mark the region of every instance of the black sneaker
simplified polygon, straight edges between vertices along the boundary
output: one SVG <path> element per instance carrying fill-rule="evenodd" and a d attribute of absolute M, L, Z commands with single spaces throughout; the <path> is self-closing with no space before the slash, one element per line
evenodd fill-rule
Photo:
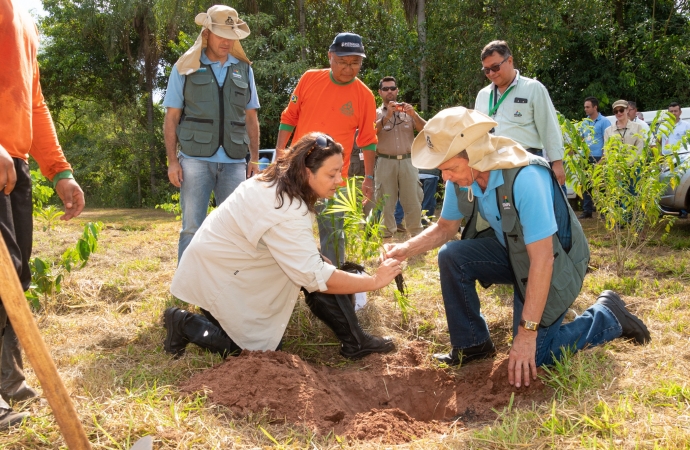
<path fill-rule="evenodd" d="M 20 424 L 27 418 L 30 417 L 30 414 L 26 412 L 21 412 L 21 413 L 13 411 L 11 408 L 0 408 L 0 430 L 5 430 L 12 426 Z"/>
<path fill-rule="evenodd" d="M 633 340 L 635 344 L 642 345 L 651 342 L 651 336 L 645 324 L 636 316 L 627 310 L 625 303 L 618 294 L 610 290 L 606 290 L 600 294 L 596 303 L 607 307 L 614 315 L 619 322 L 622 328 L 622 337 Z"/>
<path fill-rule="evenodd" d="M 591 212 L 582 212 L 578 217 L 578 219 L 589 219 L 593 217 L 593 213 Z"/>
<path fill-rule="evenodd" d="M 472 361 L 490 358 L 496 355 L 496 349 L 491 339 L 490 339 L 483 343 L 472 347 L 461 349 L 453 347 L 450 353 L 444 354 L 440 353 L 432 355 L 434 356 L 432 357 L 441 363 L 444 363 L 450 366 L 454 366 L 467 363 Z"/>
<path fill-rule="evenodd" d="M 164 325 L 167 331 L 166 337 L 164 343 L 164 348 L 167 353 L 171 354 L 176 358 L 182 356 L 189 341 L 181 332 L 182 324 L 188 313 L 189 312 L 173 307 L 165 309 L 164 316 Z"/>

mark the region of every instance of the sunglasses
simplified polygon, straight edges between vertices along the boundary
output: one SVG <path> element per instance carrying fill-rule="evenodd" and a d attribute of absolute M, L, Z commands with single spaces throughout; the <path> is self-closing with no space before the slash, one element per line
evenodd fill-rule
<path fill-rule="evenodd" d="M 489 67 L 482 67 L 480 70 L 486 75 L 487 75 L 491 72 L 495 72 L 496 73 L 501 69 L 501 65 L 505 62 L 506 62 L 510 56 L 509 54 L 502 62 L 498 64 L 495 64 Z"/>
<path fill-rule="evenodd" d="M 380 90 L 384 92 L 392 91 L 396 91 L 398 89 L 397 86 L 392 86 L 394 87 L 381 87 Z"/>
<path fill-rule="evenodd" d="M 622 113 L 626 110 L 623 108 L 618 108 L 613 111 L 615 115 L 616 114 Z"/>
<path fill-rule="evenodd" d="M 335 143 L 330 137 L 326 135 L 320 134 L 316 139 L 312 147 L 306 155 L 305 160 L 312 153 L 314 149 L 318 148 L 322 150 L 326 149 L 331 145 Z"/>

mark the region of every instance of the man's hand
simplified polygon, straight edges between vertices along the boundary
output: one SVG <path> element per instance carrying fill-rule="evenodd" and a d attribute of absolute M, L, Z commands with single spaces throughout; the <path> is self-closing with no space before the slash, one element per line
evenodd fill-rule
<path fill-rule="evenodd" d="M 248 179 L 260 173 L 261 173 L 258 163 L 252 162 L 251 161 L 247 164 L 246 177 Z"/>
<path fill-rule="evenodd" d="M 509 354 L 508 375 L 510 385 L 521 387 L 524 382 L 525 387 L 530 385 L 530 372 L 535 381 L 537 378 L 537 368 L 535 359 L 536 355 L 536 346 L 537 332 L 520 328 L 514 340 Z"/>
<path fill-rule="evenodd" d="M 401 262 L 408 258 L 409 245 L 405 242 L 406 243 L 394 244 L 384 244 L 384 252 L 385 250 L 384 258 L 388 258 L 395 259 Z"/>
<path fill-rule="evenodd" d="M 563 161 L 562 160 L 552 161 L 552 169 L 560 185 L 564 185 L 566 182 L 566 177 L 563 165 Z"/>
<path fill-rule="evenodd" d="M 9 195 L 13 190 L 16 184 L 17 178 L 13 159 L 5 149 L 0 145 L 0 189 L 5 195 Z"/>
<path fill-rule="evenodd" d="M 183 180 L 183 170 L 179 161 L 176 157 L 175 159 L 170 161 L 168 167 L 168 176 L 171 183 L 175 186 L 179 188 Z"/>
<path fill-rule="evenodd" d="M 365 204 L 372 200 L 374 197 L 374 192 L 373 181 L 371 178 L 365 177 L 365 178 L 362 184 L 362 191 L 364 199 L 363 203 Z"/>
<path fill-rule="evenodd" d="M 78 216 L 82 211 L 85 205 L 85 200 L 83 191 L 75 180 L 63 178 L 58 181 L 56 187 L 56 191 L 65 206 L 65 214 L 59 218 L 66 221 Z"/>

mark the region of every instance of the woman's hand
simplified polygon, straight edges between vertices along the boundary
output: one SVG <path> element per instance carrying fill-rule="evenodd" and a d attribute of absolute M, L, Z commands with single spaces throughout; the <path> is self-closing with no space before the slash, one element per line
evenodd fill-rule
<path fill-rule="evenodd" d="M 400 261 L 390 258 L 383 261 L 380 265 L 376 272 L 372 277 L 375 281 L 376 289 L 380 289 L 388 285 L 397 275 L 401 273 L 402 269 Z"/>

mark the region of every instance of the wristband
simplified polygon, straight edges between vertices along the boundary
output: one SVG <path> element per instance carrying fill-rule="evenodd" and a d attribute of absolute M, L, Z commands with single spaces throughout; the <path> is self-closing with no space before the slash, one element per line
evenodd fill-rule
<path fill-rule="evenodd" d="M 365 178 L 369 179 L 374 180 L 374 177 L 371 175 L 365 175 Z"/>

